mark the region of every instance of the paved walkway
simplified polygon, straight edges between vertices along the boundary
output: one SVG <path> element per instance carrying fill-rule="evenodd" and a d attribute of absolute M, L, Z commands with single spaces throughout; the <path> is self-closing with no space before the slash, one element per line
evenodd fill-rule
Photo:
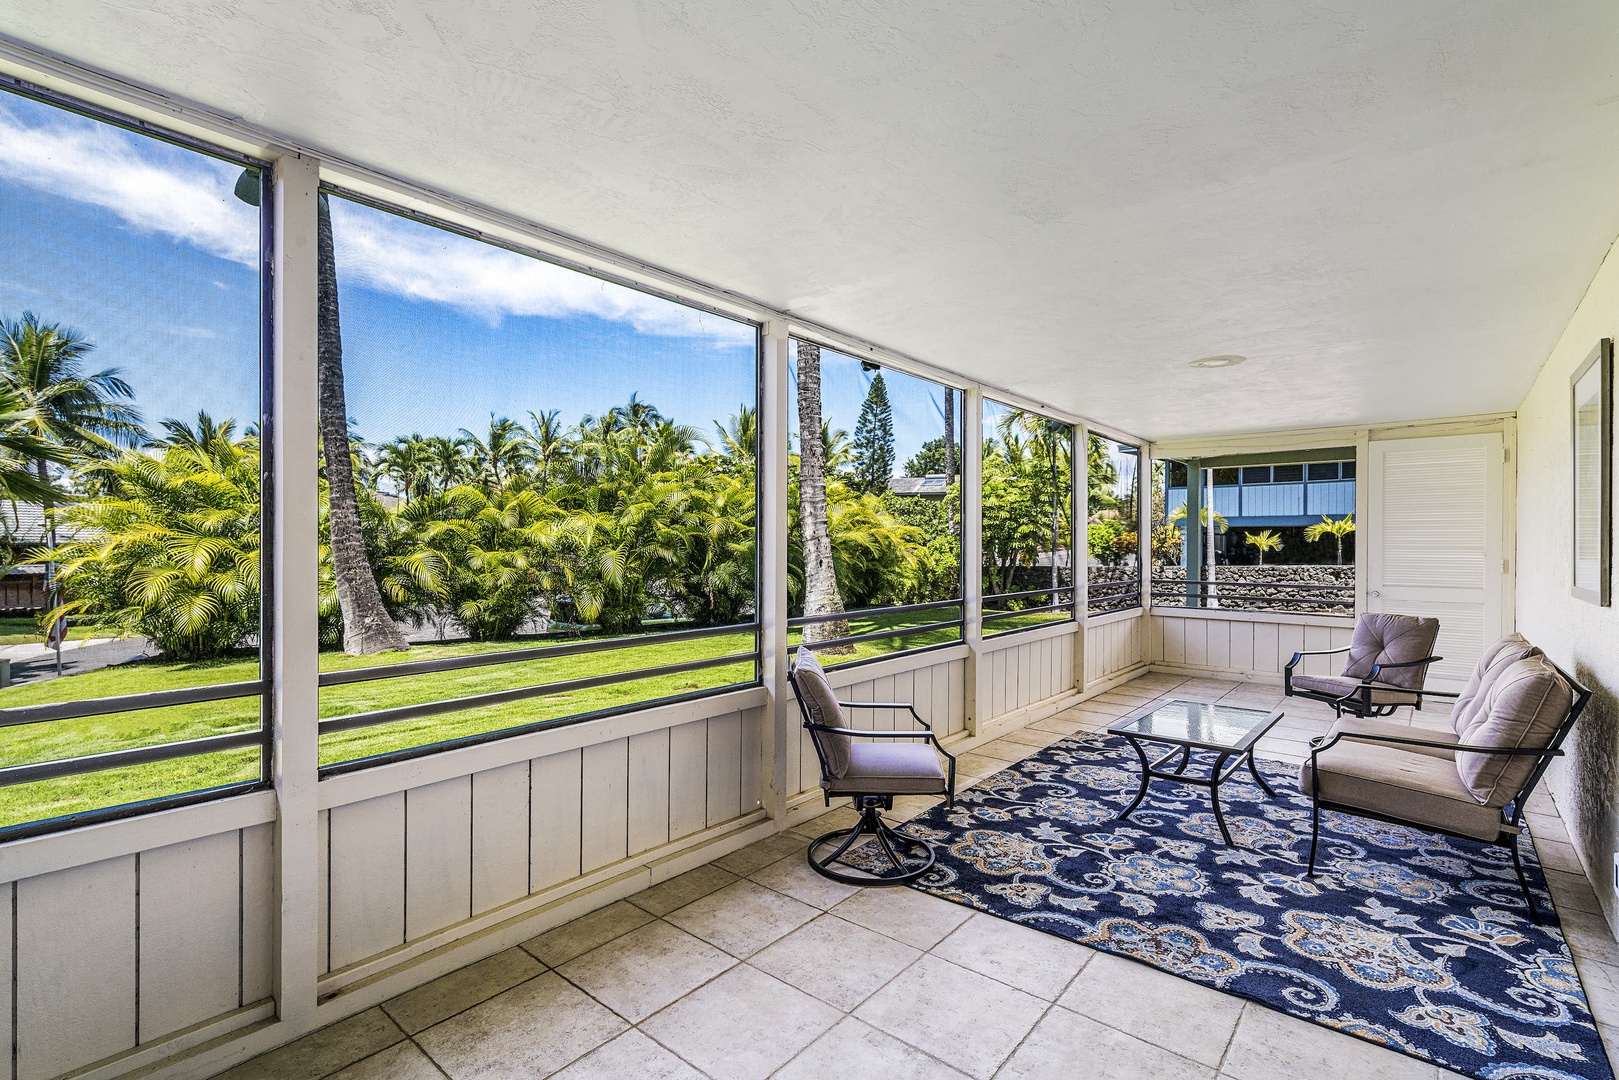
<path fill-rule="evenodd" d="M 62 676 L 75 675 L 126 662 L 148 654 L 152 648 L 144 638 L 96 638 L 66 642 L 62 651 Z M 0 647 L 0 657 L 11 659 L 12 684 L 16 685 L 57 678 L 56 652 L 39 644 L 30 643 Z"/>
<path fill-rule="evenodd" d="M 805 865 L 807 840 L 854 818 L 844 807 L 576 920 L 225 1073 L 232 1080 L 424 1080 L 554 1076 L 567 1080 L 654 1078 L 661 1080 L 807 1080 L 866 1075 L 914 1080 L 1109 1080 L 1453 1080 L 1458 1074 L 1161 972 L 908 889 L 857 889 L 821 879 Z M 1619 950 L 1574 859 L 1553 800 L 1542 793 L 1530 801 L 1532 832 L 1609 1052 L 1619 1049 Z M 962 788 L 1064 736 L 1096 730 L 1164 694 L 1266 706 L 1280 699 L 1280 688 L 1152 674 L 959 756 Z M 1298 701 L 1259 747 L 1260 756 L 1298 761 L 1309 738 L 1328 729 L 1330 709 Z M 1418 714 L 1425 726 L 1447 723 L 1441 709 Z M 903 809 L 913 815 L 933 800 L 910 798 Z"/>

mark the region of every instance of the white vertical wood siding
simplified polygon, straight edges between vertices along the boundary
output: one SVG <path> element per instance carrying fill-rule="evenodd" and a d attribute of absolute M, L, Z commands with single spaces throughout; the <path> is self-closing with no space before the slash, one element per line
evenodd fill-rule
<path fill-rule="evenodd" d="M 1019 640 L 1021 635 L 1007 638 L 1004 643 L 991 639 L 993 651 L 984 653 L 983 662 L 987 669 L 990 706 L 986 721 L 1054 696 L 1075 687 L 1074 666 L 1075 638 L 1070 634 Z"/>
<path fill-rule="evenodd" d="M 0 1080 L 48 1080 L 229 1013 L 269 996 L 272 936 L 271 897 L 273 827 L 265 823 L 0 884 L 0 1016 L 16 1049 L 15 1073 L 11 1053 L 0 1055 Z"/>
<path fill-rule="evenodd" d="M 1088 623 L 1086 627 L 1085 665 L 1087 686 L 1091 685 L 1146 662 L 1146 629 L 1149 619 L 1143 612 L 1137 611 L 1126 617 Z"/>
<path fill-rule="evenodd" d="M 1280 615 L 1273 618 L 1222 618 L 1203 614 L 1177 616 L 1169 609 L 1155 608 L 1145 630 L 1149 661 L 1170 670 L 1197 670 L 1279 681 L 1284 668 L 1295 651 L 1328 649 L 1347 646 L 1353 633 L 1353 619 Z M 1343 668 L 1343 656 L 1306 657 L 1298 671 L 1311 674 L 1336 674 Z"/>

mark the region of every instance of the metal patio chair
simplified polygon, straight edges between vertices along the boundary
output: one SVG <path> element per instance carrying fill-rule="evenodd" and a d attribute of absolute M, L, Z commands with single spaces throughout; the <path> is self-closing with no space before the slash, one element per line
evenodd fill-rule
<path fill-rule="evenodd" d="M 850 797 L 861 816 L 856 826 L 827 833 L 812 841 L 806 853 L 811 866 L 819 874 L 842 883 L 866 886 L 893 886 L 915 881 L 933 867 L 936 856 L 930 843 L 899 832 L 883 820 L 880 812 L 891 809 L 896 795 L 943 795 L 953 806 L 956 762 L 910 703 L 838 702 L 813 651 L 799 646 L 787 673 L 820 763 L 822 786 L 828 806 L 834 797 Z M 922 730 L 857 730 L 846 725 L 844 709 L 907 710 Z M 879 862 L 878 870 L 845 862 L 844 856 L 856 850 L 870 863 Z M 819 858 L 818 852 L 833 844 L 831 853 Z M 853 873 L 832 868 L 840 862 Z"/>
<path fill-rule="evenodd" d="M 1401 706 L 1422 707 L 1427 668 L 1443 658 L 1432 654 L 1440 626 L 1437 619 L 1382 613 L 1364 613 L 1358 618 L 1351 644 L 1338 649 L 1296 651 L 1284 668 L 1284 694 L 1308 698 L 1331 704 L 1337 717 L 1345 713 L 1362 718 L 1388 716 Z M 1339 676 L 1295 675 L 1295 670 L 1305 656 L 1342 654 L 1349 654 L 1344 670 Z"/>

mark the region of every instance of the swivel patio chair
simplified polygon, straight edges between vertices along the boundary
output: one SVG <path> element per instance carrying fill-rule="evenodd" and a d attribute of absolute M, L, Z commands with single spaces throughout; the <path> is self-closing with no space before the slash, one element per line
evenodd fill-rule
<path fill-rule="evenodd" d="M 1363 718 L 1388 716 L 1401 706 L 1422 707 L 1427 667 L 1443 658 L 1432 654 L 1440 626 L 1437 619 L 1382 613 L 1364 613 L 1357 621 L 1351 645 L 1339 649 L 1296 651 L 1284 669 L 1284 694 L 1309 698 L 1331 704 L 1337 717 L 1346 713 Z M 1343 673 L 1338 676 L 1320 676 L 1294 673 L 1305 656 L 1349 654 Z"/>
<path fill-rule="evenodd" d="M 1458 694 L 1430 690 L 1430 696 L 1455 697 L 1450 733 L 1381 720 L 1343 717 L 1311 744 L 1310 758 L 1300 767 L 1299 788 L 1312 799 L 1312 833 L 1308 873 L 1315 874 L 1321 812 L 1325 809 L 1506 846 L 1533 922 L 1539 923 L 1539 913 L 1524 874 L 1517 845 L 1526 803 L 1592 696 L 1588 690 L 1522 638 L 1514 634 L 1487 649 L 1467 687 Z"/>
<path fill-rule="evenodd" d="M 813 651 L 800 646 L 787 674 L 820 763 L 822 786 L 828 806 L 833 797 L 850 797 L 861 818 L 852 828 L 828 832 L 811 842 L 806 855 L 815 872 L 841 883 L 864 886 L 893 886 L 915 881 L 932 868 L 936 857 L 931 844 L 898 831 L 884 821 L 880 812 L 892 809 L 895 795 L 943 795 L 953 806 L 956 758 L 945 751 L 930 726 L 909 703 L 838 702 Z M 845 709 L 907 710 L 922 730 L 874 730 L 850 728 L 845 721 Z M 845 857 L 853 853 L 863 864 L 849 863 Z M 833 849 L 823 857 L 818 854 L 828 847 Z M 848 871 L 832 868 L 839 863 Z"/>

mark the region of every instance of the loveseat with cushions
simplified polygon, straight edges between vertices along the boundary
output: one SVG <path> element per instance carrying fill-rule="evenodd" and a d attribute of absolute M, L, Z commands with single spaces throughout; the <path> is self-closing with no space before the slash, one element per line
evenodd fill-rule
<path fill-rule="evenodd" d="M 1591 693 L 1524 638 L 1514 633 L 1486 648 L 1467 686 L 1458 694 L 1426 690 L 1430 697 L 1455 697 L 1450 731 L 1438 731 L 1383 719 L 1348 717 L 1337 720 L 1327 734 L 1312 741 L 1310 757 L 1300 767 L 1299 788 L 1313 800 L 1313 814 L 1309 872 L 1314 875 L 1323 808 L 1507 846 L 1532 919 L 1539 916 L 1524 875 L 1518 850 L 1524 805 L 1588 702 Z"/>

